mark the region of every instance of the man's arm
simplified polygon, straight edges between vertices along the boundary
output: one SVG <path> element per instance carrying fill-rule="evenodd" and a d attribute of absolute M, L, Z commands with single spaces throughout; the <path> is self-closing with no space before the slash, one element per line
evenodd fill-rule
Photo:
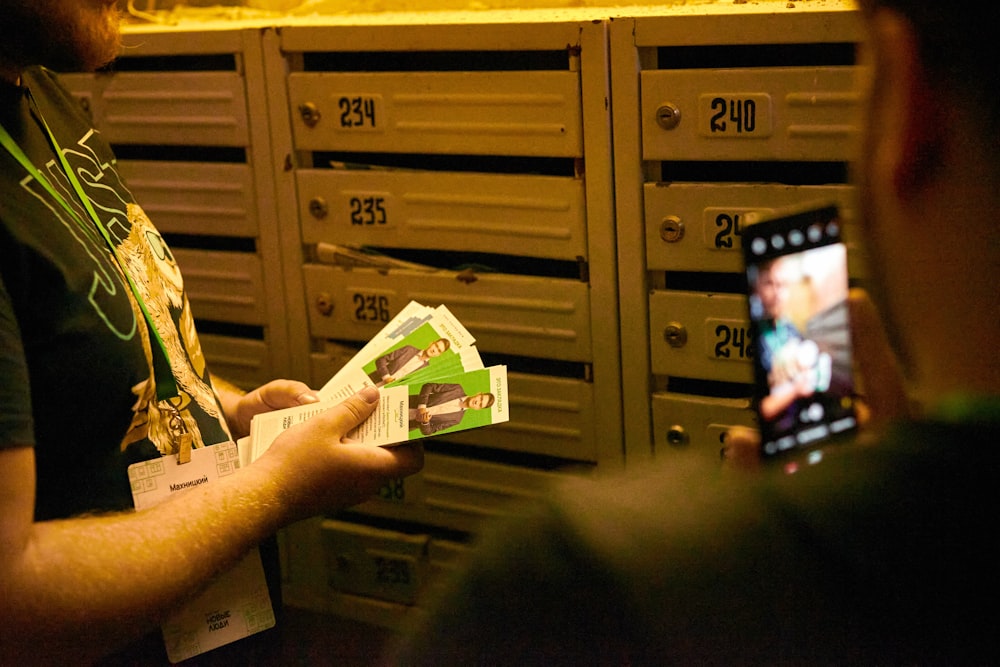
<path fill-rule="evenodd" d="M 425 424 L 421 424 L 420 429 L 421 433 L 425 435 L 431 435 L 437 432 L 456 425 L 460 423 L 464 415 L 464 410 L 459 410 L 454 412 L 434 415 L 430 417 L 429 421 Z"/>
<path fill-rule="evenodd" d="M 421 388 L 419 395 L 421 405 L 429 405 L 432 398 L 440 394 L 444 396 L 443 400 L 449 400 L 466 395 L 464 390 L 460 384 L 454 383 L 425 383 Z"/>
<path fill-rule="evenodd" d="M 383 378 L 393 376 L 394 372 L 398 368 L 418 351 L 412 346 L 404 346 L 379 357 L 376 361 L 376 371 L 379 376 Z"/>
<path fill-rule="evenodd" d="M 258 542 L 294 520 L 361 502 L 374 494 L 386 479 L 412 474 L 423 465 L 419 445 L 384 448 L 340 443 L 341 437 L 370 414 L 378 397 L 369 395 L 370 404 L 358 394 L 333 409 L 283 433 L 258 461 L 233 475 L 179 493 L 147 510 L 42 522 L 33 521 L 35 490 L 34 450 L 27 446 L 0 450 L 0 664 L 84 664 L 155 627 L 165 614 L 206 586 L 214 576 L 227 569 Z"/>

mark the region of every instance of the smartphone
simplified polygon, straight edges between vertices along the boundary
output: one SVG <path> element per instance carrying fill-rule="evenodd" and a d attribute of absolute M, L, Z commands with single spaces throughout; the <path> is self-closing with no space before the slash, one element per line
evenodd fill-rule
<path fill-rule="evenodd" d="M 750 328 L 752 336 L 754 376 L 754 404 L 759 422 L 762 456 L 766 459 L 782 458 L 788 461 L 815 463 L 823 458 L 823 445 L 857 430 L 848 301 L 847 249 L 842 239 L 842 222 L 837 205 L 823 204 L 779 212 L 743 227 L 742 245 L 747 281 Z"/>

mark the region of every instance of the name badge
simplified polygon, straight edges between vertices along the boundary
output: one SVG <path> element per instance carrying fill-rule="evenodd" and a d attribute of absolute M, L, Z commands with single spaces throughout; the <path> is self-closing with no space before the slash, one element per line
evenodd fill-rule
<path fill-rule="evenodd" d="M 268 592 L 259 550 L 254 549 L 234 567 L 219 577 L 197 597 L 167 618 L 161 627 L 169 660 L 176 663 L 275 626 L 275 617 Z M 136 511 L 141 511 L 153 506 L 178 491 L 201 485 L 234 473 L 240 466 L 238 450 L 234 443 L 227 442 L 207 447 L 192 449 L 189 463 L 178 464 L 176 456 L 167 456 L 131 465 L 128 469 Z"/>

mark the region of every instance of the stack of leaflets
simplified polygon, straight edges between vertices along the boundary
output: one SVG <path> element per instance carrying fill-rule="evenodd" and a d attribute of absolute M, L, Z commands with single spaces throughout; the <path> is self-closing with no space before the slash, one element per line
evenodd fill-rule
<path fill-rule="evenodd" d="M 509 420 L 506 366 L 484 367 L 473 338 L 445 306 L 430 307 L 412 301 L 319 390 L 320 402 L 259 414 L 252 419 L 250 435 L 238 441 L 241 465 L 249 464 L 263 454 L 281 432 L 338 404 L 366 386 L 376 386 L 380 393 L 379 407 L 365 422 L 345 436 L 344 441 L 381 446 L 397 444 L 424 437 L 504 422 Z"/>

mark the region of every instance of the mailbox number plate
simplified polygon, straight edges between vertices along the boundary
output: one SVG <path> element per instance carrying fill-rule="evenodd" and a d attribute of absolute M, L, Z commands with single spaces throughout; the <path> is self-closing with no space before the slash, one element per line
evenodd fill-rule
<path fill-rule="evenodd" d="M 361 324 L 386 324 L 397 311 L 393 309 L 392 298 L 386 294 L 363 292 L 349 291 L 348 297 L 351 304 L 351 319 L 355 322 Z"/>
<path fill-rule="evenodd" d="M 352 227 L 373 228 L 389 228 L 392 218 L 390 214 L 393 203 L 393 196 L 387 192 L 343 192 L 341 205 L 344 217 Z"/>
<path fill-rule="evenodd" d="M 333 126 L 342 131 L 375 131 L 382 130 L 385 124 L 383 98 L 380 94 L 357 93 L 346 93 L 333 96 L 336 103 L 336 114 Z"/>
<path fill-rule="evenodd" d="M 748 322 L 739 320 L 716 319 L 710 318 L 705 320 L 706 332 L 706 352 L 711 359 L 745 362 L 752 358 L 752 352 L 751 335 Z"/>
<path fill-rule="evenodd" d="M 708 207 L 703 210 L 703 240 L 706 247 L 715 250 L 734 250 L 739 251 L 741 247 L 740 239 L 743 227 L 750 213 L 758 215 L 769 213 L 773 210 L 768 208 Z"/>
<path fill-rule="evenodd" d="M 770 136 L 772 132 L 771 97 L 764 93 L 707 93 L 699 96 L 698 105 L 698 126 L 700 135 L 712 138 L 761 138 Z"/>

